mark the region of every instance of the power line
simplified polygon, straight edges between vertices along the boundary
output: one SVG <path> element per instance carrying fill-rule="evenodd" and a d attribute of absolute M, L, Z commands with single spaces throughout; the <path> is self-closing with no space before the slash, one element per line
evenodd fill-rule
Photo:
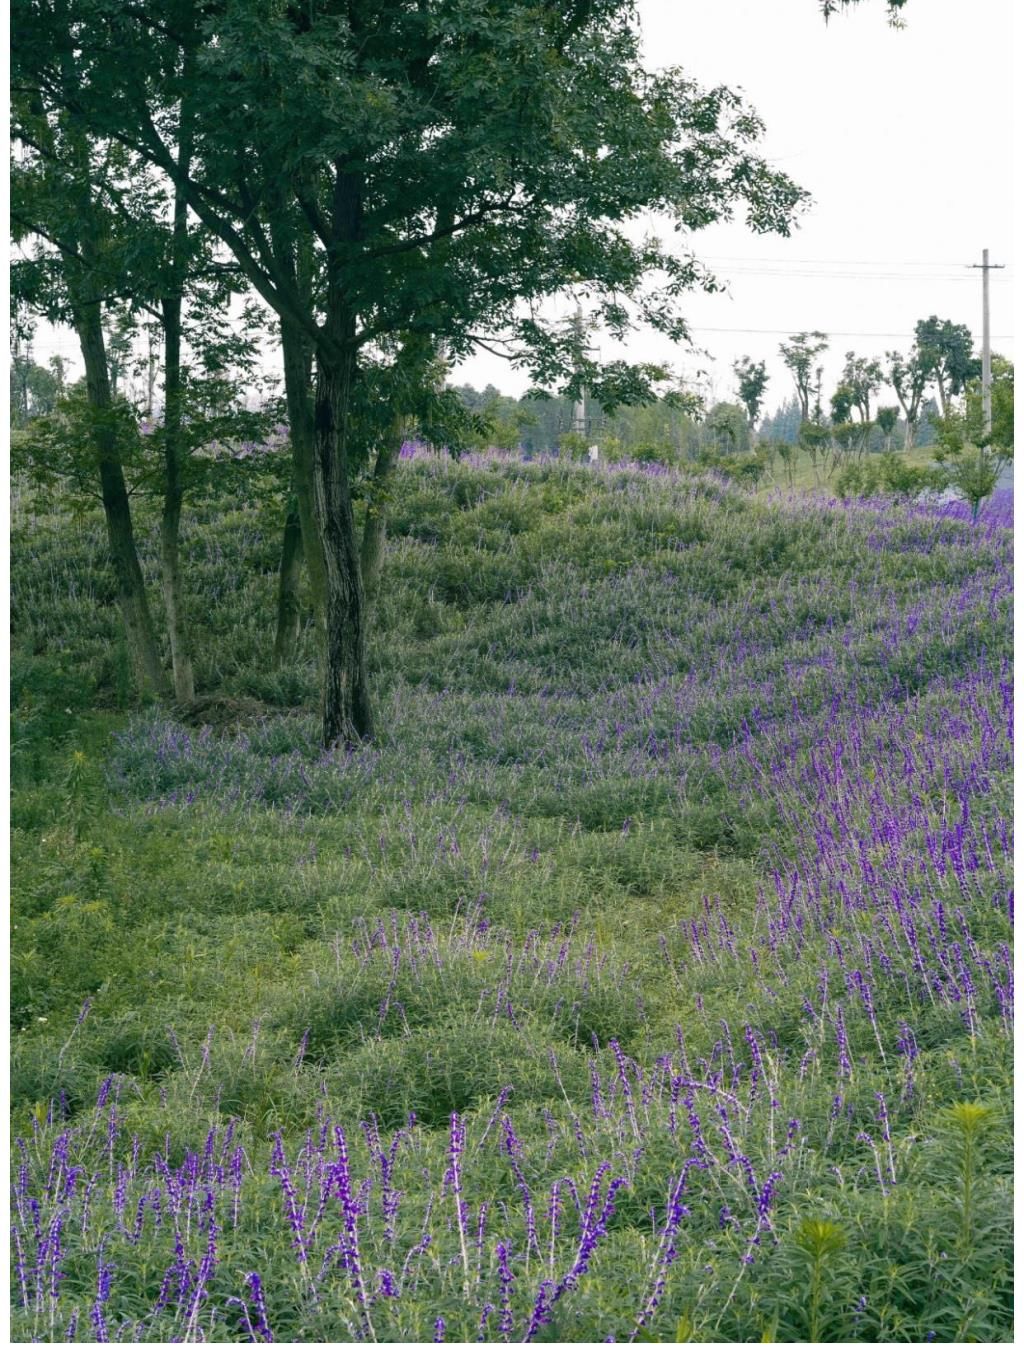
<path fill-rule="evenodd" d="M 701 256 L 703 260 L 748 262 L 765 263 L 779 265 L 793 264 L 832 265 L 850 266 L 855 265 L 891 267 L 915 267 L 941 269 L 952 269 L 971 268 L 964 261 L 912 261 L 890 260 L 848 260 L 817 258 L 793 258 L 716 255 Z"/>
<path fill-rule="evenodd" d="M 890 273 L 884 273 L 789 270 L 761 270 L 725 265 L 714 267 L 724 276 L 770 277 L 789 278 L 800 277 L 804 278 L 828 280 L 848 280 L 865 281 L 878 280 L 917 283 L 968 283 L 972 282 L 966 276 L 940 275 L 913 275 Z"/>
<path fill-rule="evenodd" d="M 794 335 L 809 328 L 738 328 L 707 326 L 693 326 L 688 329 L 694 332 L 719 332 L 731 334 L 753 334 Z M 814 330 L 824 331 L 827 336 L 907 339 L 909 332 L 894 333 L 878 332 L 846 331 L 838 329 L 818 327 Z M 1000 340 L 1014 340 L 1013 334 L 1002 334 L 992 338 Z"/>

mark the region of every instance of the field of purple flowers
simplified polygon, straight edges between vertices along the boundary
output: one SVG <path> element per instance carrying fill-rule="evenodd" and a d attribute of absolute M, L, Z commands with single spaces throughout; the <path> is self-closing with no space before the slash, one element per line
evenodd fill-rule
<path fill-rule="evenodd" d="M 412 456 L 399 471 L 374 647 L 381 738 L 372 748 L 323 754 L 316 749 L 310 661 L 267 674 L 275 556 L 271 508 L 204 508 L 189 531 L 204 687 L 222 698 L 203 722 L 123 709 L 98 526 L 23 508 L 14 521 L 13 1100 L 12 1326 L 15 1339 L 127 1341 L 990 1341 L 1011 1339 L 1011 506 L 997 495 L 974 526 L 962 507 L 751 499 L 721 483 L 664 470 L 477 458 L 456 464 Z"/>

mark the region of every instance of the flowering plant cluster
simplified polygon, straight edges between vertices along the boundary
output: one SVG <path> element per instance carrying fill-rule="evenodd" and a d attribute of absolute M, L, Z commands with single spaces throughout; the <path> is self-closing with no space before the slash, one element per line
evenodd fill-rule
<path fill-rule="evenodd" d="M 579 469 L 482 457 L 457 466 L 406 450 L 395 504 L 384 738 L 378 747 L 321 754 L 302 716 L 191 730 L 169 716 L 140 716 L 117 733 L 102 774 L 114 806 L 109 825 L 90 825 L 83 805 L 93 779 L 80 763 L 68 792 L 79 832 L 55 854 L 54 898 L 16 920 L 28 1020 L 15 1054 L 16 1122 L 12 1217 L 15 1338 L 112 1341 L 956 1340 L 1010 1337 L 1007 1102 L 1012 1022 L 1010 538 L 1008 509 L 995 499 L 976 526 L 954 506 L 748 501 L 718 481 L 657 468 Z M 117 850 L 121 828 L 149 848 L 170 905 L 149 902 Z M 185 873 L 158 860 L 167 842 L 190 848 Z M 87 971 L 110 983 L 82 1006 Z M 57 982 L 31 974 L 40 952 Z M 153 1020 L 134 1020 L 140 995 Z"/>

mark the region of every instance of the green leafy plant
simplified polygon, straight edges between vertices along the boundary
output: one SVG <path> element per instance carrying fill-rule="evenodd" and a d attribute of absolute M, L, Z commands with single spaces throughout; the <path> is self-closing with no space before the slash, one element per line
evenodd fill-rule
<path fill-rule="evenodd" d="M 808 1318 L 808 1338 L 811 1343 L 820 1342 L 822 1337 L 822 1298 L 826 1285 L 826 1270 L 846 1246 L 846 1236 L 840 1226 L 828 1220 L 808 1218 L 801 1222 L 795 1234 L 795 1243 L 806 1257 L 810 1272 Z"/>

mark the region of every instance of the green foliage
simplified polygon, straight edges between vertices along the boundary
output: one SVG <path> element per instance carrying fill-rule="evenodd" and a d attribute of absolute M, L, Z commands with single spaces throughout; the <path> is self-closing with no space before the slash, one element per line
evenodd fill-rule
<path fill-rule="evenodd" d="M 962 394 L 968 381 L 979 376 L 981 361 L 973 355 L 973 344 L 969 328 L 963 324 L 957 324 L 948 319 L 940 321 L 936 314 L 916 323 L 915 334 L 916 350 L 923 367 L 938 386 L 944 416 L 948 414 L 948 402 Z"/>
<path fill-rule="evenodd" d="M 764 361 L 756 362 L 752 361 L 749 356 L 745 356 L 735 362 L 733 368 L 737 381 L 737 395 L 746 412 L 748 425 L 752 429 L 756 427 L 763 403 L 767 382 L 767 369 Z"/>
<path fill-rule="evenodd" d="M 801 448 L 814 451 L 823 449 L 827 444 L 830 438 L 830 433 L 828 428 L 822 424 L 810 421 L 806 421 L 801 424 L 799 435 L 799 441 Z"/>
<path fill-rule="evenodd" d="M 187 68 L 186 101 L 195 137 L 196 166 L 185 190 L 191 210 L 227 247 L 269 304 L 315 339 L 321 333 L 313 313 L 299 300 L 287 263 L 267 245 L 293 231 L 295 214 L 311 223 L 320 260 L 329 252 L 338 278 L 331 304 L 361 320 L 354 348 L 389 347 L 411 330 L 445 344 L 450 361 L 469 353 L 480 337 L 503 336 L 529 364 L 537 382 L 575 394 L 582 385 L 603 409 L 654 399 L 667 376 L 662 366 L 581 358 L 572 326 L 548 325 L 522 303 L 551 296 L 571 281 L 589 287 L 596 321 L 620 337 L 639 319 L 676 339 L 684 333 L 677 302 L 705 273 L 652 239 L 633 245 L 619 225 L 640 212 L 668 206 L 681 225 L 698 228 L 740 207 L 756 231 L 786 231 L 805 195 L 752 151 L 762 127 L 733 91 L 701 88 L 677 70 L 645 71 L 630 5 L 614 0 L 547 13 L 539 24 L 532 3 L 512 3 L 499 18 L 477 4 L 411 10 L 403 2 L 377 6 L 371 33 L 332 0 L 295 12 L 246 3 L 201 19 L 186 5 L 180 26 L 165 27 L 145 8 L 115 18 L 103 2 L 79 0 L 68 10 L 46 16 L 27 3 L 17 12 L 19 81 L 45 92 L 55 114 L 73 102 L 77 126 L 96 140 L 131 145 L 146 162 L 166 172 L 177 151 L 164 131 L 182 92 L 177 72 Z M 83 90 L 58 58 L 69 22 L 91 79 Z M 233 198 L 239 165 L 285 167 L 274 194 L 263 193 L 260 172 Z M 332 208 L 338 193 L 358 204 L 360 231 L 350 232 Z M 341 180 L 336 148 L 366 170 Z M 302 149 L 282 160 L 282 146 Z M 618 300 L 629 293 L 633 314 Z"/>
<path fill-rule="evenodd" d="M 869 360 L 856 356 L 852 351 L 846 353 L 840 389 L 848 400 L 846 415 L 839 420 L 848 420 L 850 408 L 856 408 L 863 424 L 869 428 L 871 423 L 871 401 L 882 385 L 883 375 L 881 363 L 876 359 Z"/>
<path fill-rule="evenodd" d="M 823 332 L 796 333 L 778 347 L 783 360 L 793 377 L 803 423 L 807 424 L 812 414 L 810 403 L 815 374 L 814 370 L 815 362 L 828 348 L 828 338 Z"/>
<path fill-rule="evenodd" d="M 967 382 L 962 418 L 964 431 L 972 443 L 979 446 L 983 445 L 998 458 L 1005 461 L 1012 459 L 1014 444 L 1014 366 L 1002 356 L 994 355 L 992 361 L 991 401 L 992 421 L 990 430 L 985 432 L 980 377 Z M 939 423 L 940 433 L 945 428 Z"/>
<path fill-rule="evenodd" d="M 52 411 L 31 421 L 12 442 L 12 472 L 23 475 L 32 484 L 52 494 L 62 484 L 72 493 L 76 504 L 83 509 L 97 500 L 97 459 L 112 445 L 129 473 L 143 474 L 143 451 L 135 412 L 125 399 L 114 400 L 108 408 L 98 409 L 89 399 L 83 382 L 72 386 L 66 397 L 56 402 Z"/>
<path fill-rule="evenodd" d="M 710 450 L 716 454 L 727 455 L 747 449 L 749 445 L 747 420 L 742 407 L 736 404 L 720 403 L 710 409 L 705 418 L 699 437 L 699 448 L 703 454 Z"/>
<path fill-rule="evenodd" d="M 764 454 L 751 452 L 744 455 L 728 456 L 724 455 L 705 454 L 701 460 L 702 465 L 711 469 L 734 481 L 741 487 L 748 489 L 755 489 L 766 473 L 769 461 Z"/>
<path fill-rule="evenodd" d="M 826 1286 L 825 1279 L 826 1266 L 843 1251 L 846 1245 L 846 1237 L 839 1226 L 827 1220 L 807 1219 L 800 1223 L 795 1236 L 795 1244 L 807 1257 L 810 1273 L 808 1309 L 807 1338 L 812 1343 L 821 1342 L 821 1324 L 822 1294 Z M 834 1292 L 837 1286 L 829 1282 L 828 1287 Z"/>
<path fill-rule="evenodd" d="M 10 417 L 12 430 L 18 430 L 34 418 L 45 415 L 52 411 L 58 399 L 63 396 L 65 388 L 64 363 L 60 357 L 54 357 L 46 368 L 35 363 L 32 358 L 31 349 L 24 346 L 24 337 L 15 336 L 12 350 L 10 372 L 10 388 L 11 400 Z"/>
<path fill-rule="evenodd" d="M 981 502 L 995 490 L 1001 473 L 1013 456 L 1013 366 L 997 357 L 993 368 L 992 405 L 992 427 L 986 432 L 979 383 L 970 381 L 962 409 L 948 409 L 944 416 L 936 419 L 937 435 L 937 454 L 946 470 L 946 482 L 959 492 L 971 506 L 973 519 L 977 519 Z"/>
<path fill-rule="evenodd" d="M 876 423 L 886 438 L 886 452 L 890 452 L 892 436 L 899 418 L 899 407 L 883 405 L 878 408 L 876 415 Z"/>
<path fill-rule="evenodd" d="M 941 470 L 913 465 L 902 455 L 891 452 L 883 455 L 845 462 L 833 481 L 834 490 L 840 497 L 886 495 L 898 498 L 912 498 L 924 492 L 940 490 L 949 483 L 946 474 Z"/>

